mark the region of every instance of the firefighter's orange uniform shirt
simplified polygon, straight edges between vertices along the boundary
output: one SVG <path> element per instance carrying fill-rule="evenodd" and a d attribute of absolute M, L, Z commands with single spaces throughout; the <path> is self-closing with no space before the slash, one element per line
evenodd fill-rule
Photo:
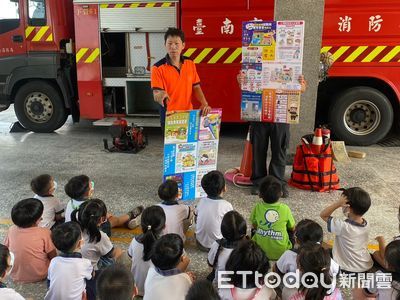
<path fill-rule="evenodd" d="M 200 84 L 200 79 L 197 73 L 195 63 L 188 58 L 182 56 L 181 59 L 182 64 L 180 70 L 171 64 L 168 55 L 159 61 L 152 67 L 151 76 L 151 85 L 152 89 L 164 90 L 169 96 L 169 100 L 167 106 L 167 111 L 188 110 L 193 109 L 192 100 L 192 96 L 193 86 Z"/>

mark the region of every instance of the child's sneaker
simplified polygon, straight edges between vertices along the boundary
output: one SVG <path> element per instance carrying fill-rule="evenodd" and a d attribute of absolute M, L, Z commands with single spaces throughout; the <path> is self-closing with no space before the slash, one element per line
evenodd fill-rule
<path fill-rule="evenodd" d="M 132 211 L 128 212 L 130 219 L 127 223 L 127 227 L 130 229 L 133 229 L 139 226 L 141 222 L 141 218 L 140 218 L 142 211 L 143 213 L 144 207 L 142 206 L 136 206 Z"/>

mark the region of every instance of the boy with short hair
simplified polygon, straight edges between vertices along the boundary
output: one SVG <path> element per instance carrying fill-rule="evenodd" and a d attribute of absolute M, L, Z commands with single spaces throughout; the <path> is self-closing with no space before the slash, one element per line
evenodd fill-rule
<path fill-rule="evenodd" d="M 137 290 L 135 286 L 133 277 L 131 272 L 122 265 L 120 264 L 114 264 L 104 269 L 99 276 L 97 280 L 97 295 L 99 300 L 107 300 L 111 299 L 116 300 L 132 300 L 135 295 L 137 294 Z"/>
<path fill-rule="evenodd" d="M 279 200 L 282 195 L 282 187 L 280 181 L 273 176 L 266 176 L 259 186 L 259 196 L 263 201 L 256 204 L 252 211 L 250 218 L 253 228 L 254 234 L 252 238 L 263 250 L 268 258 L 271 260 L 278 260 L 285 251 L 292 248 L 292 244 L 289 238 L 289 232 L 291 235 L 294 229 L 295 223 L 291 210 L 286 204 L 279 202 Z"/>
<path fill-rule="evenodd" d="M 222 198 L 226 190 L 225 180 L 223 174 L 218 171 L 212 171 L 202 176 L 201 185 L 208 197 L 200 199 L 196 207 L 195 215 L 196 217 L 196 241 L 199 249 L 202 251 L 208 252 L 215 241 L 223 238 L 221 231 L 221 223 L 225 213 L 233 210 L 233 206 L 227 201 Z"/>
<path fill-rule="evenodd" d="M 338 201 L 337 201 L 326 208 L 320 213 L 320 217 L 327 223 L 328 231 L 335 234 L 335 239 L 332 252 L 333 258 L 339 265 L 342 271 L 355 273 L 368 271 L 373 265 L 373 260 L 368 250 L 369 232 L 369 226 L 363 215 L 370 209 L 371 201 L 369 194 L 361 188 L 354 187 L 344 190 Z M 344 220 L 340 218 L 332 217 L 333 212 L 341 207 L 346 219 Z"/>
<path fill-rule="evenodd" d="M 35 193 L 34 198 L 39 199 L 43 203 L 44 207 L 42 218 L 39 224 L 39 227 L 45 227 L 51 229 L 56 223 L 58 224 L 63 222 L 65 218 L 61 215 L 64 211 L 64 206 L 58 198 L 54 197 L 54 194 L 57 188 L 57 183 L 51 175 L 46 174 L 42 174 L 32 179 L 31 184 L 31 190 Z"/>
<path fill-rule="evenodd" d="M 163 236 L 155 242 L 151 259 L 154 266 L 149 269 L 145 284 L 145 291 L 144 300 L 157 300 L 161 299 L 176 300 L 183 300 L 191 286 L 193 281 L 192 277 L 189 273 L 185 273 L 190 261 L 190 260 L 184 253 L 183 242 L 180 236 L 176 234 L 168 234 Z"/>
<path fill-rule="evenodd" d="M 159 206 L 163 208 L 166 218 L 165 228 L 163 232 L 164 234 L 171 233 L 175 233 L 180 235 L 183 241 L 187 240 L 185 234 L 192 222 L 192 217 L 193 219 L 191 208 L 187 205 L 178 203 L 178 185 L 176 181 L 172 180 L 167 180 L 161 184 L 158 190 L 158 194 L 160 198 L 163 202 Z"/>
<path fill-rule="evenodd" d="M 56 250 L 51 240 L 51 233 L 50 229 L 38 227 L 43 211 L 43 204 L 39 199 L 29 198 L 20 201 L 12 207 L 11 217 L 14 224 L 9 229 L 4 243 L 15 256 L 15 260 L 13 268 L 11 272 L 11 277 L 15 282 L 30 283 L 44 280 L 47 276 L 48 267 L 52 258 L 56 256 Z"/>
<path fill-rule="evenodd" d="M 59 299 L 67 300 L 82 299 L 84 295 L 88 294 L 88 299 L 95 299 L 94 295 L 86 292 L 86 280 L 91 280 L 93 269 L 90 260 L 83 258 L 80 252 L 81 247 L 83 243 L 81 230 L 79 225 L 75 222 L 67 222 L 54 228 L 51 235 L 53 242 L 60 254 L 52 260 L 49 267 L 48 274 L 49 289 L 45 297 L 45 300 Z"/>
<path fill-rule="evenodd" d="M 195 63 L 190 59 L 182 55 L 185 45 L 185 36 L 183 31 L 177 28 L 168 28 L 164 36 L 165 47 L 167 52 L 166 57 L 155 63 L 151 70 L 151 87 L 153 91 L 154 100 L 160 105 L 160 117 L 161 129 L 164 130 L 165 118 L 166 111 L 170 111 L 189 110 L 193 109 L 192 98 L 196 98 L 201 104 L 200 108 L 205 116 L 211 109 L 207 102 L 200 85 L 200 79 L 197 72 Z"/>

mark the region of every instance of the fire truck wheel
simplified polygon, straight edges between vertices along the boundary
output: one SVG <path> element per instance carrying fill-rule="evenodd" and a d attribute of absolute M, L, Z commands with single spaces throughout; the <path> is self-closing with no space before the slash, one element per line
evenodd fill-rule
<path fill-rule="evenodd" d="M 393 121 L 393 109 L 391 103 L 385 95 L 376 89 L 368 87 L 355 87 L 346 90 L 337 97 L 331 105 L 329 116 L 330 123 L 332 127 L 332 132 L 339 140 L 343 140 L 347 144 L 352 145 L 365 146 L 377 143 L 387 135 L 391 128 Z"/>
<path fill-rule="evenodd" d="M 55 87 L 46 81 L 37 80 L 29 82 L 22 86 L 17 92 L 15 98 L 14 109 L 19 122 L 26 128 L 34 132 L 47 133 L 52 132 L 64 125 L 68 116 L 62 97 Z"/>

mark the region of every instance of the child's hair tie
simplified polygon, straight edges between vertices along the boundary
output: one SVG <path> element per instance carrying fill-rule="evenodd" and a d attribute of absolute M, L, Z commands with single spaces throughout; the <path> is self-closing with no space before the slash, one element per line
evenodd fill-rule
<path fill-rule="evenodd" d="M 152 226 L 150 225 L 148 225 L 147 228 L 149 230 L 151 230 Z"/>
<path fill-rule="evenodd" d="M 325 267 L 321 269 L 322 272 L 328 269 Z"/>

